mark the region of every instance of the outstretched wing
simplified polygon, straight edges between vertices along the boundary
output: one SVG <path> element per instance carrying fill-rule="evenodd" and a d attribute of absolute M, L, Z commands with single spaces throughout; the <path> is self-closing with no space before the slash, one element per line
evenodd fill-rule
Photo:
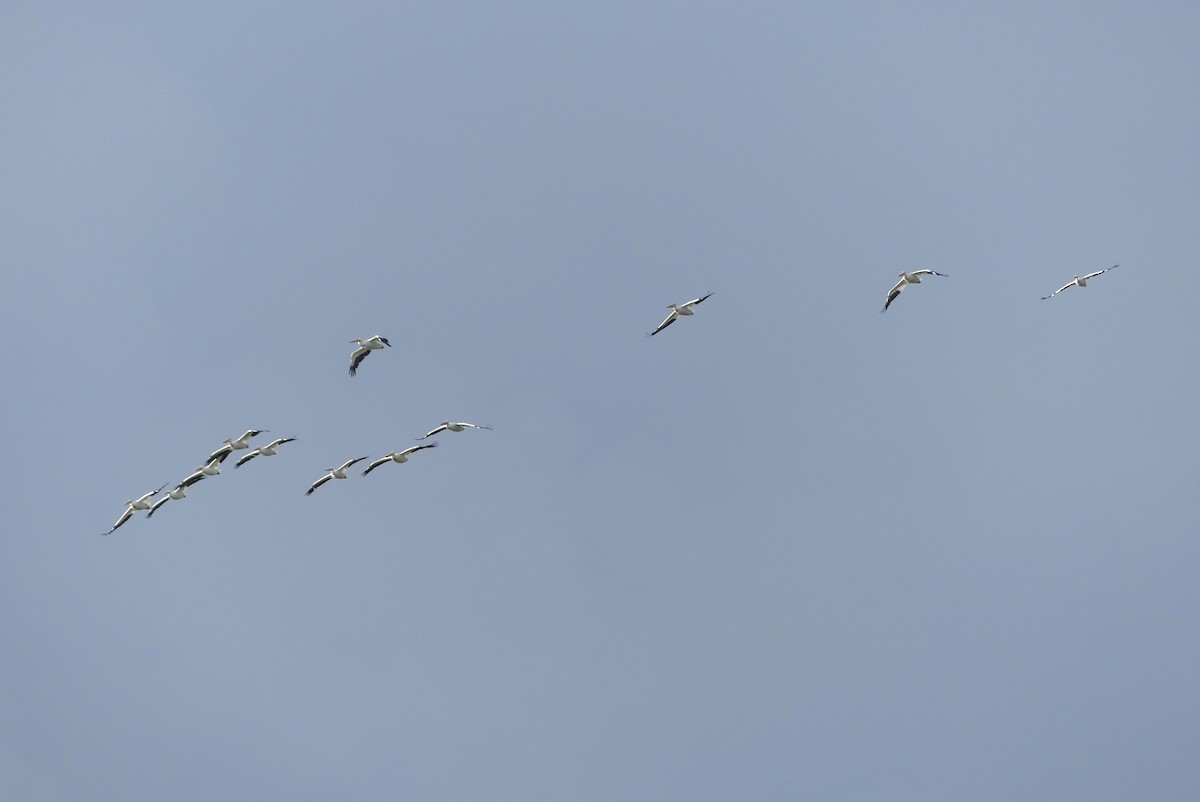
<path fill-rule="evenodd" d="M 901 279 L 889 292 L 886 299 L 885 304 L 881 312 L 885 312 L 899 295 L 900 295 L 907 283 L 904 279 Z"/>
<path fill-rule="evenodd" d="M 183 487 L 185 488 L 190 486 L 205 478 L 205 474 L 201 471 L 197 471 L 186 478 L 176 486 L 176 489 Z"/>
<path fill-rule="evenodd" d="M 407 455 L 424 449 L 433 448 L 438 446 L 438 442 L 436 441 L 432 443 L 416 446 L 405 449 L 400 453 L 403 455 Z"/>
<path fill-rule="evenodd" d="M 205 461 L 205 464 L 209 463 L 216 459 L 220 465 L 234 450 L 230 444 L 225 444 L 212 453 Z"/>
<path fill-rule="evenodd" d="M 108 532 L 102 533 L 105 535 L 111 534 L 113 532 L 131 518 L 134 513 L 134 510 L 132 506 L 127 506 L 126 510 L 125 510 Z"/>
<path fill-rule="evenodd" d="M 1083 277 L 1085 280 L 1093 278 L 1103 274 L 1120 266 L 1118 264 L 1111 267 L 1091 273 Z"/>
<path fill-rule="evenodd" d="M 669 316 L 653 331 L 648 334 L 651 336 L 655 335 L 673 323 L 678 318 L 678 314 L 673 310 Z"/>
<path fill-rule="evenodd" d="M 376 468 L 385 463 L 391 461 L 391 457 L 387 456 L 370 463 L 367 468 L 363 472 L 364 477 Z"/>
<path fill-rule="evenodd" d="M 443 424 L 430 431 L 426 434 L 416 439 L 421 440 L 425 439 L 443 431 L 444 431 L 448 428 L 448 424 Z"/>
<path fill-rule="evenodd" d="M 1073 281 L 1056 290 L 1047 296 L 1043 296 L 1042 299 L 1045 300 L 1051 298 L 1065 290 L 1071 287 L 1075 286 L 1075 282 Z"/>
<path fill-rule="evenodd" d="M 352 354 L 349 372 L 349 376 L 355 376 L 358 367 L 371 350 L 364 347 L 357 350 Z"/>
<path fill-rule="evenodd" d="M 310 495 L 319 487 L 332 479 L 332 474 L 325 474 L 311 485 L 309 489 L 306 491 L 305 495 Z"/>
<path fill-rule="evenodd" d="M 236 461 L 235 468 L 238 468 L 247 462 L 261 454 L 260 449 L 255 449 Z"/>

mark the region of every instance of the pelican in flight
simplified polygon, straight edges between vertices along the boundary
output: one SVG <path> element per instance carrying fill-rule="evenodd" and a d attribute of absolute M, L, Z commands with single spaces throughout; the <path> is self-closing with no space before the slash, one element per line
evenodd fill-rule
<path fill-rule="evenodd" d="M 712 295 L 711 291 L 705 295 L 682 304 L 670 304 L 666 307 L 673 310 L 664 321 L 653 331 L 648 334 L 652 336 L 658 333 L 670 325 L 677 319 L 682 316 L 690 316 L 694 314 L 694 307 L 702 302 Z"/>
<path fill-rule="evenodd" d="M 234 438 L 226 438 L 223 442 L 224 444 L 207 457 L 205 462 L 209 463 L 216 459 L 219 463 L 224 461 L 234 450 L 241 450 L 249 447 L 249 440 L 258 435 L 269 430 L 258 430 L 250 429 L 243 433 L 240 437 Z"/>
<path fill-rule="evenodd" d="M 1101 275 L 1119 266 L 1120 264 L 1082 276 L 1076 275 L 1072 280 L 1049 295 L 1042 298 L 1044 300 L 1051 298 L 1070 287 L 1077 286 L 1082 288 L 1087 286 L 1087 281 Z"/>
<path fill-rule="evenodd" d="M 147 518 L 151 517 L 157 509 L 169 500 L 179 500 L 186 497 L 187 488 L 206 477 L 203 468 L 193 473 L 177 485 L 165 495 L 159 499 L 150 507 Z"/>
<path fill-rule="evenodd" d="M 166 485 L 166 483 L 136 499 L 127 500 L 125 510 L 108 532 L 103 533 L 105 536 L 113 532 L 131 518 L 136 511 L 148 510 L 152 507 L 149 499 L 161 491 Z"/>
<path fill-rule="evenodd" d="M 378 334 L 366 339 L 357 338 L 349 342 L 360 346 L 352 353 L 349 371 L 350 376 L 355 376 L 359 365 L 371 351 L 384 348 L 385 346 L 390 347 L 390 342 Z"/>
<path fill-rule="evenodd" d="M 338 468 L 326 468 L 327 473 L 313 483 L 304 495 L 310 495 L 319 487 L 332 479 L 346 479 L 348 469 L 357 462 L 367 459 L 367 455 L 347 461 Z"/>
<path fill-rule="evenodd" d="M 927 275 L 933 275 L 945 277 L 946 275 L 930 269 L 923 269 L 911 272 L 903 272 L 899 273 L 900 280 L 888 293 L 885 304 L 881 312 L 886 311 L 891 304 L 898 298 L 901 292 L 910 284 L 917 284 L 921 283 L 921 277 Z"/>
<path fill-rule="evenodd" d="M 257 447 L 244 456 L 238 459 L 234 468 L 238 468 L 250 460 L 257 456 L 272 456 L 276 455 L 278 446 L 288 442 L 293 442 L 296 438 L 278 438 L 269 443 L 264 446 Z"/>
<path fill-rule="evenodd" d="M 444 431 L 457 432 L 461 432 L 468 428 L 491 430 L 492 427 L 485 425 L 479 425 L 467 422 L 452 422 L 448 420 L 444 420 L 441 424 L 423 436 L 415 439 L 422 440 Z"/>
<path fill-rule="evenodd" d="M 407 462 L 409 455 L 423 449 L 433 448 L 438 446 L 438 442 L 436 441 L 430 444 L 415 446 L 405 449 L 400 452 L 390 452 L 383 457 L 370 463 L 363 473 L 364 477 L 376 468 L 388 462 L 402 463 Z"/>

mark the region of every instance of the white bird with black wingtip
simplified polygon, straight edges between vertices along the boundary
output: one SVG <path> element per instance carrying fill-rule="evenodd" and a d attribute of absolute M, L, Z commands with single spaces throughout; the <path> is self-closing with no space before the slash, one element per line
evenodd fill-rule
<path fill-rule="evenodd" d="M 150 499 L 164 488 L 167 484 L 164 484 L 159 487 L 143 495 L 136 499 L 127 500 L 126 508 L 116 522 L 104 535 L 111 534 L 131 518 L 135 512 L 149 510 L 151 507 Z"/>
<path fill-rule="evenodd" d="M 946 277 L 948 275 L 929 269 L 923 269 L 915 271 L 899 273 L 900 280 L 888 293 L 884 306 L 880 311 L 885 312 L 907 286 L 911 284 L 917 284 L 921 283 L 921 277 L 930 275 Z"/>
<path fill-rule="evenodd" d="M 1086 287 L 1088 281 L 1118 267 L 1119 263 L 1109 268 L 1104 269 L 1082 276 L 1076 275 L 1072 280 L 1049 295 L 1041 297 L 1044 300 L 1051 298 L 1065 290 L 1071 287 Z"/>
<path fill-rule="evenodd" d="M 482 425 L 466 422 L 453 422 L 447 419 L 435 428 L 424 435 L 414 439 L 421 440 L 425 439 L 444 431 L 456 432 L 461 432 L 469 428 L 491 430 L 492 426 Z"/>
<path fill-rule="evenodd" d="M 390 347 L 390 342 L 385 338 L 378 334 L 366 339 L 357 338 L 349 342 L 360 346 L 351 354 L 351 361 L 349 371 L 350 376 L 355 376 L 359 365 L 372 350 L 378 350 L 385 347 Z"/>
<path fill-rule="evenodd" d="M 297 438 L 278 438 L 263 446 L 257 447 L 236 461 L 235 468 L 239 468 L 244 464 L 257 456 L 273 456 L 277 454 L 277 449 L 280 445 L 294 441 Z"/>
<path fill-rule="evenodd" d="M 711 296 L 714 293 L 710 292 L 703 296 L 686 302 L 682 304 L 669 304 L 667 308 L 673 309 L 672 311 L 663 322 L 658 325 L 654 331 L 648 332 L 649 336 L 653 336 L 672 324 L 680 317 L 694 315 L 694 307 L 698 305 Z"/>
<path fill-rule="evenodd" d="M 435 441 L 433 443 L 411 447 L 398 452 L 390 452 L 383 457 L 370 463 L 361 475 L 365 476 L 378 467 L 389 462 L 394 462 L 400 464 L 407 462 L 410 455 L 420 450 L 437 447 L 439 442 Z"/>
<path fill-rule="evenodd" d="M 360 461 L 367 459 L 368 455 L 347 461 L 337 468 L 330 467 L 326 469 L 326 473 L 312 484 L 304 495 L 310 495 L 318 488 L 327 482 L 333 479 L 346 479 L 348 476 L 347 471 L 351 466 Z"/>

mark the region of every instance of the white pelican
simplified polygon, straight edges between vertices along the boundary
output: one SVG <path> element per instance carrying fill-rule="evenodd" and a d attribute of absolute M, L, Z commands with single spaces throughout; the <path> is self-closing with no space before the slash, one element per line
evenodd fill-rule
<path fill-rule="evenodd" d="M 200 474 L 204 477 L 215 476 L 220 474 L 221 459 L 213 459 L 204 465 L 196 469 L 196 473 Z M 186 478 L 184 481 L 187 482 Z"/>
<path fill-rule="evenodd" d="M 694 314 L 694 307 L 702 302 L 712 295 L 711 291 L 705 295 L 682 304 L 670 304 L 666 307 L 673 310 L 663 322 L 653 331 L 648 334 L 651 336 L 657 334 L 671 324 L 677 319 L 682 316 L 690 316 Z"/>
<path fill-rule="evenodd" d="M 351 376 L 355 376 L 359 365 L 371 351 L 384 348 L 385 346 L 390 347 L 390 342 L 385 338 L 379 335 L 375 335 L 367 339 L 356 338 L 350 342 L 359 346 L 352 354 L 349 372 Z"/>
<path fill-rule="evenodd" d="M 422 440 L 444 431 L 457 432 L 461 432 L 468 428 L 491 430 L 492 427 L 485 425 L 479 425 L 467 422 L 452 422 L 448 420 L 444 420 L 440 425 L 423 436 L 414 439 Z"/>
<path fill-rule="evenodd" d="M 930 269 L 923 269 L 911 272 L 902 272 L 899 274 L 900 280 L 890 291 L 887 296 L 885 304 L 881 312 L 885 312 L 888 308 L 906 287 L 910 284 L 917 284 L 921 283 L 921 276 L 926 275 L 933 275 L 945 277 L 946 275 Z"/>
<path fill-rule="evenodd" d="M 336 468 L 326 468 L 327 473 L 313 483 L 304 495 L 310 495 L 319 487 L 331 479 L 343 479 L 347 478 L 347 471 L 349 467 L 358 462 L 368 458 L 369 457 L 365 456 L 350 460 Z"/>
<path fill-rule="evenodd" d="M 102 534 L 107 535 L 113 532 L 131 518 L 136 511 L 148 510 L 152 507 L 149 499 L 162 490 L 166 485 L 166 483 L 136 499 L 127 500 L 125 510 L 108 532 Z"/>
<path fill-rule="evenodd" d="M 1086 287 L 1088 280 L 1101 275 L 1120 266 L 1118 264 L 1111 267 L 1094 272 L 1081 277 L 1077 275 L 1070 282 L 1056 290 L 1049 295 L 1042 298 L 1043 300 L 1051 298 L 1068 288 L 1075 286 L 1081 287 Z"/>
<path fill-rule="evenodd" d="M 436 441 L 430 444 L 411 447 L 399 452 L 390 452 L 382 458 L 374 461 L 362 472 L 364 476 L 368 474 L 376 468 L 388 462 L 405 463 L 408 459 L 408 455 L 423 449 L 438 447 L 437 441 Z"/>
<path fill-rule="evenodd" d="M 250 439 L 269 430 L 256 430 L 252 429 L 247 431 L 237 438 L 227 438 L 222 442 L 225 444 L 209 455 L 205 462 L 208 463 L 214 460 L 222 462 L 235 450 L 240 450 L 248 448 Z"/>
<path fill-rule="evenodd" d="M 264 446 L 257 447 L 241 458 L 235 464 L 235 468 L 239 468 L 244 464 L 255 457 L 260 455 L 265 456 L 275 456 L 277 447 L 285 443 L 294 441 L 297 438 L 278 438 Z"/>
<path fill-rule="evenodd" d="M 198 470 L 185 479 L 152 505 L 147 515 L 147 518 L 151 517 L 158 508 L 170 499 L 179 500 L 185 498 L 186 494 L 187 488 L 206 477 L 202 470 Z"/>

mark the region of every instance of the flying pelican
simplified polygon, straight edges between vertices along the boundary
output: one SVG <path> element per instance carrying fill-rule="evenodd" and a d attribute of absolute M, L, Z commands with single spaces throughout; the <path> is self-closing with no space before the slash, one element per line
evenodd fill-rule
<path fill-rule="evenodd" d="M 204 465 L 196 469 L 196 473 L 200 474 L 204 477 L 215 476 L 220 474 L 221 459 L 213 459 Z"/>
<path fill-rule="evenodd" d="M 899 273 L 900 280 L 889 292 L 884 306 L 881 312 L 885 312 L 888 308 L 906 287 L 910 284 L 917 284 L 921 283 L 921 276 L 926 275 L 946 276 L 946 275 L 930 269 L 923 269 L 911 272 L 903 272 Z"/>
<path fill-rule="evenodd" d="M 438 447 L 437 441 L 430 444 L 411 447 L 399 452 L 390 452 L 382 458 L 374 461 L 362 472 L 364 476 L 368 474 L 376 468 L 390 461 L 398 463 L 403 463 L 407 461 L 409 455 L 423 449 Z"/>
<path fill-rule="evenodd" d="M 368 458 L 369 457 L 365 456 L 348 461 L 337 468 L 326 468 L 327 473 L 313 483 L 304 495 L 310 495 L 319 487 L 331 479 L 343 479 L 347 478 L 347 471 L 349 467 L 358 462 Z"/>
<path fill-rule="evenodd" d="M 179 500 L 186 497 L 187 488 L 204 478 L 206 475 L 201 468 L 189 476 L 152 505 L 147 515 L 147 518 L 151 517 L 158 508 L 167 501 L 172 499 Z"/>
<path fill-rule="evenodd" d="M 250 439 L 269 430 L 256 430 L 252 429 L 247 431 L 237 438 L 227 438 L 223 441 L 225 444 L 209 455 L 205 462 L 208 463 L 214 461 L 223 462 L 230 454 L 234 450 L 239 450 L 248 448 Z"/>
<path fill-rule="evenodd" d="M 1061 287 L 1049 295 L 1042 298 L 1043 300 L 1051 298 L 1063 291 L 1073 286 L 1086 287 L 1088 280 L 1101 275 L 1119 266 L 1120 264 L 1082 276 L 1076 275 L 1072 281 Z"/>
<path fill-rule="evenodd" d="M 166 483 L 136 499 L 126 500 L 127 507 L 109 531 L 102 534 L 107 535 L 113 532 L 131 518 L 136 511 L 146 510 L 150 509 L 151 504 L 148 500 L 162 490 L 166 485 Z"/>
<path fill-rule="evenodd" d="M 235 468 L 239 468 L 244 464 L 255 457 L 260 455 L 265 456 L 275 456 L 277 447 L 285 443 L 294 441 L 297 438 L 278 438 L 264 446 L 257 447 L 246 455 L 240 458 L 235 464 Z"/>
<path fill-rule="evenodd" d="M 352 354 L 349 372 L 351 376 L 355 376 L 359 365 L 371 351 L 384 348 L 385 346 L 390 347 L 390 342 L 385 338 L 379 335 L 375 335 L 367 339 L 361 339 L 357 338 L 349 342 L 360 346 Z"/>
<path fill-rule="evenodd" d="M 648 334 L 651 336 L 657 334 L 671 324 L 677 319 L 682 316 L 690 316 L 694 314 L 694 307 L 710 297 L 712 293 L 710 292 L 705 295 L 682 304 L 670 304 L 666 307 L 673 310 L 663 322 L 653 331 Z"/>
<path fill-rule="evenodd" d="M 448 420 L 444 420 L 440 425 L 423 436 L 414 439 L 422 440 L 446 430 L 453 432 L 461 432 L 468 428 L 491 430 L 492 427 L 485 425 L 479 425 L 467 422 L 452 422 Z"/>

